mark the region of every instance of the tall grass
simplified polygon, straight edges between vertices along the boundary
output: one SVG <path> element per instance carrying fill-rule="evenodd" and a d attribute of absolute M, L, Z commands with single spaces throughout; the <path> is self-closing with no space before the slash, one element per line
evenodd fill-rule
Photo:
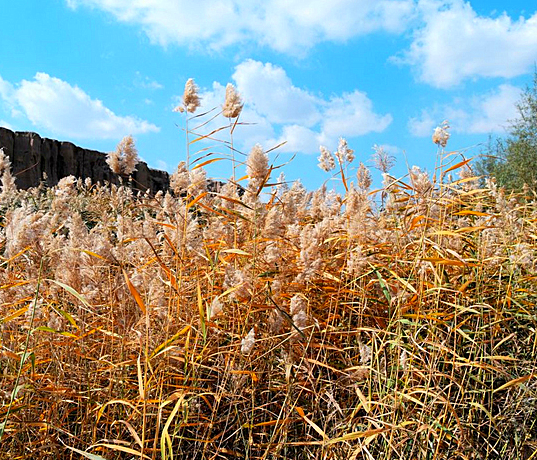
<path fill-rule="evenodd" d="M 270 179 L 275 167 L 261 147 L 255 147 L 246 161 L 250 178 L 240 187 L 232 180 L 217 192 L 208 190 L 202 165 L 212 158 L 190 158 L 190 170 L 182 166 L 174 178 L 175 192 L 151 196 L 129 189 L 67 178 L 55 187 L 2 193 L 2 263 L 0 271 L 0 388 L 1 458 L 182 459 L 537 459 L 536 280 L 535 270 L 537 203 L 533 194 L 507 195 L 490 181 L 482 187 L 464 158 L 442 151 L 433 179 L 416 167 L 399 180 L 385 173 L 385 187 L 371 192 L 367 167 L 360 165 L 357 178 L 348 177 L 352 151 L 337 156 L 344 193 L 321 189 L 309 193 L 298 183 L 290 185 Z"/>

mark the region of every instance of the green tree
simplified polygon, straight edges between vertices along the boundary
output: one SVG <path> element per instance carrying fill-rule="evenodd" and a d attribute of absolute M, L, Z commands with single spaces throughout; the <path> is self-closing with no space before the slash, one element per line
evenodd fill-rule
<path fill-rule="evenodd" d="M 534 74 L 533 85 L 526 88 L 516 106 L 518 111 L 518 118 L 510 122 L 511 124 L 508 136 L 504 139 L 489 139 L 489 143 L 484 156 L 477 164 L 477 170 L 479 174 L 495 177 L 499 185 L 511 190 L 519 190 L 526 184 L 535 191 L 537 191 L 537 69 Z"/>

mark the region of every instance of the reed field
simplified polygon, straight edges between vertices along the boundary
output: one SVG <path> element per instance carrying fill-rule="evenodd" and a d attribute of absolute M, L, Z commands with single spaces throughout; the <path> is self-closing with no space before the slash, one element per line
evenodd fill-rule
<path fill-rule="evenodd" d="M 537 277 L 536 273 L 537 197 L 529 188 L 515 195 L 497 187 L 493 179 L 475 177 L 470 159 L 447 149 L 448 126 L 438 127 L 430 150 L 439 150 L 436 170 L 427 172 L 413 166 L 403 178 L 389 175 L 392 159 L 379 147 L 373 160 L 384 176 L 383 186 L 373 190 L 371 173 L 342 139 L 335 154 L 321 148 L 320 164 L 328 178 L 338 178 L 337 187 L 307 191 L 299 182 L 287 183 L 275 158 L 278 149 L 267 152 L 257 145 L 245 156 L 233 148 L 233 132 L 240 127 L 240 99 L 230 86 L 223 110 L 223 129 L 203 131 L 207 119 L 222 116 L 217 112 L 196 116 L 197 97 L 193 83 L 179 108 L 186 120 L 187 158 L 172 176 L 171 191 L 151 196 L 130 181 L 137 154 L 129 137 L 109 157 L 109 166 L 123 177 L 123 185 L 116 186 L 67 177 L 54 187 L 16 190 L 7 157 L 1 154 L 2 190 L 0 196 L 0 458 L 5 459 L 375 459 L 537 459 Z M 209 186 L 204 167 L 215 160 L 229 163 L 229 182 Z M 218 144 L 218 148 L 197 151 L 200 139 Z"/>

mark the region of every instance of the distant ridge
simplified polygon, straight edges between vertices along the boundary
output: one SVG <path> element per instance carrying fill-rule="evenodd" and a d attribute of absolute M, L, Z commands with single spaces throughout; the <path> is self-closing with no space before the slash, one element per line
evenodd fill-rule
<path fill-rule="evenodd" d="M 119 184 L 119 177 L 111 171 L 106 161 L 106 154 L 98 151 L 85 149 L 68 142 L 44 138 L 33 132 L 25 132 L 13 131 L 0 126 L 0 146 L 9 157 L 12 165 L 12 172 L 16 179 L 17 188 L 23 189 L 38 186 L 46 174 L 45 185 L 54 186 L 64 177 L 71 175 L 82 179 L 91 178 L 92 182 Z M 170 179 L 168 172 L 149 168 L 145 162 L 139 162 L 136 170 L 132 175 L 132 187 L 137 190 L 145 191 L 149 189 L 152 194 L 169 189 Z"/>

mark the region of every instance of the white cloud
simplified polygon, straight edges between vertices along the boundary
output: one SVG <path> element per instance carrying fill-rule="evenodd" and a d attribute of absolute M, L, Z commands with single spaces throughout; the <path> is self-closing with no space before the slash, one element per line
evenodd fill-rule
<path fill-rule="evenodd" d="M 99 139 L 118 138 L 128 134 L 136 134 L 159 131 L 158 127 L 146 121 L 130 116 L 119 116 L 103 105 L 102 101 L 92 98 L 77 86 L 73 86 L 63 80 L 52 77 L 45 73 L 37 73 L 32 81 L 22 80 L 17 86 L 0 79 L 0 96 L 14 112 L 22 112 L 36 127 L 48 129 L 54 134 L 79 139 L 95 138 Z"/>
<path fill-rule="evenodd" d="M 0 108 L 2 108 L 6 111 L 10 112 L 11 116 L 15 116 L 20 115 L 15 105 L 14 99 L 15 89 L 13 85 L 9 82 L 5 80 L 0 76 Z"/>
<path fill-rule="evenodd" d="M 151 40 L 161 45 L 177 44 L 181 45 L 206 44 L 215 49 L 246 41 L 253 41 L 267 46 L 278 51 L 293 54 L 300 54 L 318 43 L 325 41 L 344 41 L 356 36 L 382 30 L 394 33 L 402 32 L 414 13 L 414 0 L 332 0 L 328 2 L 324 0 L 206 0 L 202 2 L 193 2 L 186 0 L 88 0 L 65 0 L 70 7 L 84 6 L 101 9 L 113 15 L 118 21 L 140 25 Z"/>
<path fill-rule="evenodd" d="M 283 127 L 281 135 L 277 143 L 286 142 L 286 143 L 281 149 L 282 151 L 291 152 L 299 152 L 314 153 L 319 151 L 319 147 L 323 142 L 322 135 L 318 132 L 316 132 L 306 127 L 298 125 L 288 125 Z"/>
<path fill-rule="evenodd" d="M 0 97 L 4 100 L 8 100 L 10 99 L 14 89 L 12 85 L 0 76 Z"/>
<path fill-rule="evenodd" d="M 237 66 L 232 78 L 236 83 L 245 102 L 249 104 L 256 112 L 265 117 L 272 123 L 299 123 L 306 126 L 312 126 L 319 121 L 320 114 L 316 107 L 316 98 L 304 90 L 293 85 L 290 79 L 282 68 L 269 63 L 264 64 L 253 60 L 247 60 Z"/>
<path fill-rule="evenodd" d="M 166 161 L 161 160 L 157 160 L 155 165 L 156 169 L 162 170 L 163 171 L 167 171 L 169 170 L 169 166 Z"/>
<path fill-rule="evenodd" d="M 497 17 L 479 16 L 473 9 L 470 3 L 462 0 L 420 0 L 419 9 L 424 26 L 414 31 L 413 41 L 409 50 L 394 58 L 396 62 L 405 63 L 415 67 L 420 80 L 439 88 L 449 88 L 469 78 L 488 77 L 499 77 L 510 78 L 530 72 L 537 56 L 537 13 L 526 19 L 522 17 L 514 20 L 505 13 Z"/>
<path fill-rule="evenodd" d="M 380 147 L 387 153 L 394 156 L 400 154 L 402 151 L 402 149 L 397 146 L 392 145 L 388 144 L 382 144 L 378 147 Z M 372 150 L 375 150 L 373 147 Z"/>
<path fill-rule="evenodd" d="M 241 123 L 247 123 L 247 126 L 237 126 L 234 132 L 234 140 L 239 147 L 243 149 L 248 150 L 257 143 L 266 145 L 268 139 L 273 139 L 275 134 L 273 125 L 262 115 L 257 112 L 249 105 L 245 105 L 241 114 L 240 119 Z M 201 93 L 201 106 L 197 113 L 209 111 L 215 108 L 220 109 L 225 100 L 225 87 L 218 82 L 214 82 L 212 89 Z M 205 134 L 226 124 L 228 120 L 218 116 L 215 120 L 208 125 L 204 126 L 199 134 Z M 225 135 L 215 135 L 220 138 L 225 138 Z M 218 112 L 211 112 L 210 116 L 214 115 Z"/>
<path fill-rule="evenodd" d="M 420 137 L 424 137 L 432 134 L 435 127 L 435 123 L 439 123 L 431 116 L 430 110 L 421 110 L 421 113 L 419 117 L 413 117 L 409 119 L 408 124 L 408 128 L 410 132 L 413 136 Z"/>
<path fill-rule="evenodd" d="M 326 109 L 323 115 L 323 134 L 329 138 L 340 135 L 344 135 L 349 137 L 360 136 L 372 132 L 382 132 L 392 123 L 392 116 L 389 114 L 382 116 L 374 113 L 372 102 L 365 93 L 356 90 L 351 93 L 345 93 L 340 97 L 335 97 L 326 103 Z"/>
<path fill-rule="evenodd" d="M 423 110 L 419 117 L 411 118 L 408 123 L 409 130 L 414 136 L 423 137 L 432 135 L 433 129 L 446 118 L 455 133 L 474 134 L 504 133 L 510 122 L 518 117 L 516 104 L 521 98 L 521 89 L 508 84 L 503 84 L 496 89 L 485 94 L 474 96 L 466 100 L 456 99 L 451 103 Z"/>
<path fill-rule="evenodd" d="M 247 60 L 237 66 L 232 78 L 245 104 L 241 117 L 241 121 L 252 124 L 248 126 L 240 126 L 235 130 L 234 139 L 239 148 L 248 151 L 256 142 L 268 149 L 284 141 L 287 143 L 278 150 L 286 152 L 318 153 L 320 143 L 335 150 L 340 136 L 351 138 L 373 132 L 382 132 L 390 125 L 392 118 L 391 114 L 379 115 L 374 111 L 373 104 L 366 94 L 357 90 L 353 92 L 327 98 L 312 94 L 306 90 L 295 86 L 283 68 L 268 63 Z M 225 86 L 215 81 L 211 90 L 201 93 L 202 105 L 200 113 L 222 105 L 225 98 Z M 203 129 L 209 131 L 224 124 L 225 120 L 219 118 Z"/>
<path fill-rule="evenodd" d="M 501 132 L 509 125 L 509 122 L 517 118 L 519 114 L 516 107 L 517 102 L 521 99 L 521 89 L 508 84 L 504 84 L 499 86 L 498 90 L 482 97 L 477 98 L 471 102 L 477 116 L 474 116 L 469 127 L 469 132 L 478 133 Z"/>

